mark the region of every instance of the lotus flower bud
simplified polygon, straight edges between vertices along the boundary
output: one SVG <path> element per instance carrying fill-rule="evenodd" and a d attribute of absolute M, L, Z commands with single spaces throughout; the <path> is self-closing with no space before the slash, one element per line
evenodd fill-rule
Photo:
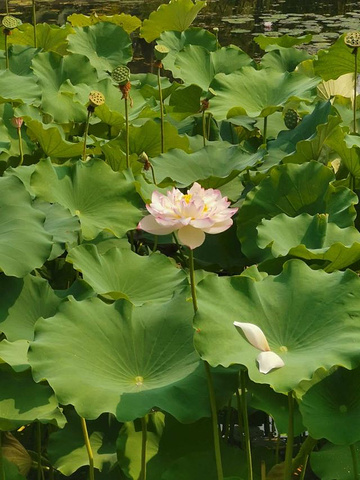
<path fill-rule="evenodd" d="M 13 117 L 11 120 L 12 125 L 16 128 L 19 129 L 20 129 L 23 123 L 23 118 L 21 117 Z"/>

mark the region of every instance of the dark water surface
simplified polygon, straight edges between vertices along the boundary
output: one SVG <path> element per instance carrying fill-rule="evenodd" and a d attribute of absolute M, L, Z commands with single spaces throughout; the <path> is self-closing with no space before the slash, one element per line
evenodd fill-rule
<path fill-rule="evenodd" d="M 251 55 L 258 55 L 257 47 L 252 41 L 253 37 L 261 33 L 277 36 L 285 34 L 300 35 L 311 33 L 313 36 L 310 49 L 314 51 L 320 48 L 325 48 L 334 42 L 339 34 L 352 30 L 360 30 L 360 1 L 337 0 L 208 0 L 207 5 L 200 13 L 194 24 L 210 29 L 214 27 L 219 27 L 219 41 L 225 45 L 232 43 L 241 47 Z M 65 22 L 68 15 L 75 13 L 89 14 L 93 12 L 111 14 L 123 12 L 145 18 L 162 3 L 167 1 L 154 0 L 37 0 L 37 11 L 38 21 L 61 24 Z M 10 10 L 24 21 L 31 21 L 31 0 L 9 0 Z M 5 12 L 5 0 L 0 0 L 0 12 Z"/>

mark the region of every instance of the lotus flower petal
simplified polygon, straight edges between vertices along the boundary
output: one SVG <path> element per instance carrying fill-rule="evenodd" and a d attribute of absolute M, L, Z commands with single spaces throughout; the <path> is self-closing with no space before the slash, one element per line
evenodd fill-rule
<path fill-rule="evenodd" d="M 250 323 L 243 323 L 234 321 L 233 324 L 238 328 L 240 328 L 251 345 L 264 352 L 270 351 L 270 348 L 264 333 L 258 326 Z"/>
<path fill-rule="evenodd" d="M 159 224 L 156 220 L 152 215 L 147 215 L 149 216 L 144 217 L 139 223 L 137 228 L 141 229 L 147 232 L 151 233 L 155 235 L 164 235 L 169 234 L 175 231 L 178 227 L 176 226 L 163 225 Z"/>
<path fill-rule="evenodd" d="M 259 367 L 259 371 L 264 374 L 266 374 L 270 372 L 270 371 L 274 369 L 283 367 L 285 364 L 281 357 L 274 352 L 270 351 L 264 351 L 259 354 L 256 360 L 257 360 Z"/>
<path fill-rule="evenodd" d="M 202 230 L 195 228 L 190 225 L 181 228 L 178 232 L 178 237 L 181 243 L 187 246 L 191 249 L 194 249 L 202 244 L 205 240 L 205 234 Z"/>

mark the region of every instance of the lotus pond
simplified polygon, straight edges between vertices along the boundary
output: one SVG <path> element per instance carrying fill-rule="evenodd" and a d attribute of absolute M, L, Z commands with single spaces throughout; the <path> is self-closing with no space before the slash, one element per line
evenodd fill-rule
<path fill-rule="evenodd" d="M 360 237 L 357 208 L 360 185 L 360 121 L 357 85 L 360 33 L 353 30 L 341 33 L 331 46 L 311 54 L 305 49 L 312 35 L 272 37 L 260 34 L 253 40 L 263 53 L 256 61 L 236 45 L 219 45 L 219 32 L 191 26 L 204 7 L 205 1 L 171 0 L 142 20 L 127 13 L 96 15 L 72 14 L 64 26 L 21 22 L 9 14 L 2 19 L 0 62 L 0 271 L 0 480 L 119 480 L 356 480 L 360 474 Z M 131 73 L 133 35 L 140 35 L 154 52 L 153 73 Z"/>

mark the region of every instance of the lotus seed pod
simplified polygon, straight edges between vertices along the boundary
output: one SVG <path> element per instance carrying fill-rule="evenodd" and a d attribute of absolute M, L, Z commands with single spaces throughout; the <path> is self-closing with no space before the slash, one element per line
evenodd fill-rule
<path fill-rule="evenodd" d="M 284 122 L 286 127 L 291 130 L 293 129 L 299 124 L 300 118 L 296 111 L 292 109 L 288 109 L 285 114 L 284 117 Z"/>
<path fill-rule="evenodd" d="M 101 92 L 97 91 L 91 91 L 88 98 L 91 105 L 94 106 L 94 107 L 103 105 L 105 102 L 105 97 Z"/>
<path fill-rule="evenodd" d="M 5 15 L 2 21 L 2 25 L 5 29 L 10 30 L 17 28 L 22 23 L 21 20 L 20 20 L 15 17 L 9 15 Z"/>
<path fill-rule="evenodd" d="M 163 60 L 170 51 L 170 49 L 164 45 L 156 45 L 154 51 L 155 49 L 155 58 L 160 61 Z"/>
<path fill-rule="evenodd" d="M 119 66 L 114 69 L 111 74 L 112 79 L 119 85 L 125 85 L 130 79 L 130 69 L 126 66 Z"/>
<path fill-rule="evenodd" d="M 344 41 L 346 45 L 353 48 L 357 48 L 360 47 L 360 32 L 351 32 L 345 35 Z"/>

